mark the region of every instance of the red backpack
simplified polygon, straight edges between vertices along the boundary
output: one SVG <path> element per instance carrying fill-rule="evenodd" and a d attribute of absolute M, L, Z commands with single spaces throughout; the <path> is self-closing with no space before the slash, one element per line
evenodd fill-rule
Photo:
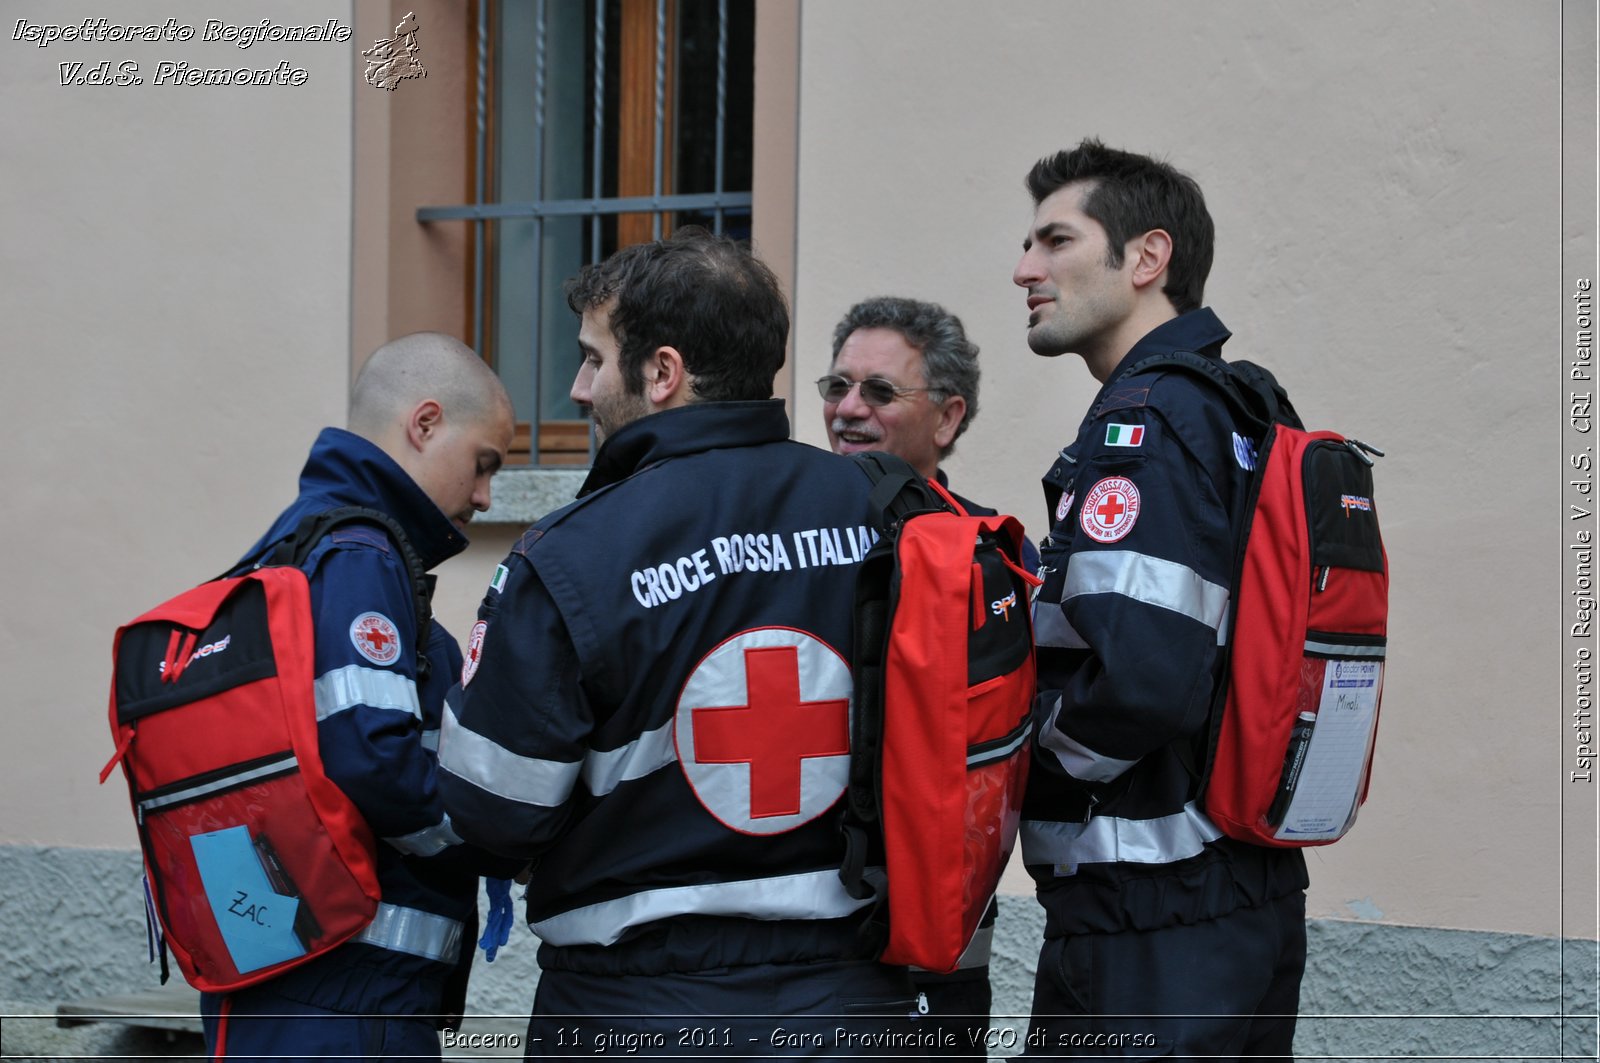
<path fill-rule="evenodd" d="M 307 517 L 262 566 L 200 585 L 150 610 L 117 630 L 109 713 L 116 752 L 100 775 L 103 784 L 119 762 L 127 779 L 144 859 L 148 899 L 160 924 L 152 933 L 171 949 L 188 983 L 201 990 L 225 993 L 270 978 L 342 944 L 369 925 L 380 899 L 373 836 L 356 807 L 321 770 L 314 693 L 314 641 L 308 579 L 299 566 L 322 538 L 345 522 L 377 523 L 389 531 L 411 569 L 422 640 L 430 614 L 422 565 L 391 518 L 381 512 L 351 507 Z M 169 975 L 162 949 L 162 982 Z"/>
<path fill-rule="evenodd" d="M 1176 367 L 1204 377 L 1223 390 L 1241 423 L 1260 436 L 1257 443 L 1235 434 L 1236 457 L 1251 473 L 1236 522 L 1234 577 L 1225 651 L 1225 677 L 1213 703 L 1206 755 L 1198 772 L 1206 815 L 1229 837 L 1276 848 L 1330 844 L 1348 832 L 1369 789 L 1386 657 L 1388 567 L 1375 509 L 1371 457 L 1382 452 L 1332 431 L 1305 431 L 1287 396 L 1269 372 L 1248 362 L 1227 362 L 1179 352 L 1142 363 L 1140 369 Z"/>
<path fill-rule="evenodd" d="M 855 458 L 873 481 L 873 520 L 881 535 L 862 562 L 857 581 L 850 780 L 843 825 L 848 849 L 841 876 L 851 896 L 878 898 L 868 925 L 883 962 L 951 972 L 978 928 L 1014 845 L 1029 762 L 1030 713 L 1036 672 L 1028 592 L 1037 579 L 1021 567 L 1022 526 L 1011 516 L 969 516 L 940 485 L 925 480 L 899 458 L 875 451 Z"/>

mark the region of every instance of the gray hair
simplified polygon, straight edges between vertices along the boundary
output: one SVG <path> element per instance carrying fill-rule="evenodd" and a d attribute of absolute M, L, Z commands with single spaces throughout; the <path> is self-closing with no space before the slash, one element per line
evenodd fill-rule
<path fill-rule="evenodd" d="M 943 449 L 940 457 L 947 456 L 978 412 L 979 366 L 977 360 L 979 348 L 968 339 L 960 319 L 939 304 L 900 297 L 883 296 L 864 300 L 854 305 L 834 329 L 832 357 L 836 360 L 846 340 L 857 330 L 877 328 L 891 329 L 901 334 L 909 344 L 921 352 L 926 384 L 932 390 L 948 395 L 960 395 L 966 402 L 965 414 L 949 447 Z"/>

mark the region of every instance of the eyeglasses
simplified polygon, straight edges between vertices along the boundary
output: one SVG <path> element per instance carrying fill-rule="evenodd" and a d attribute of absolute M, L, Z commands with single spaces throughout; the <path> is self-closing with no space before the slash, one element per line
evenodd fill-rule
<path fill-rule="evenodd" d="M 883 378 L 871 377 L 855 382 L 838 375 L 826 375 L 816 381 L 819 394 L 825 401 L 836 404 L 843 401 L 853 388 L 859 385 L 861 400 L 871 407 L 883 407 L 893 402 L 898 396 L 920 392 L 939 392 L 943 389 L 928 387 L 900 387 Z"/>

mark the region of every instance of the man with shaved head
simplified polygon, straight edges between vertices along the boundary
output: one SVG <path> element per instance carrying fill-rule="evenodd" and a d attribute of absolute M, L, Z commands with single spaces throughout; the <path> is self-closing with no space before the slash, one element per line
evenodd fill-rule
<path fill-rule="evenodd" d="M 436 788 L 438 731 L 444 693 L 460 672 L 462 657 L 456 641 L 435 622 L 420 640 L 418 608 L 406 555 L 409 551 L 426 571 L 464 549 L 469 519 L 490 506 L 490 480 L 504 460 L 513 435 L 512 406 L 496 375 L 467 347 L 447 335 L 418 332 L 382 346 L 366 361 L 352 389 L 347 429 L 327 428 L 319 435 L 301 474 L 299 495 L 240 562 L 240 568 L 263 562 L 309 517 L 350 505 L 378 511 L 393 521 L 345 524 L 324 535 L 305 560 L 315 637 L 315 697 L 321 758 L 327 776 L 355 803 L 377 840 L 378 913 L 366 930 L 345 945 L 263 983 L 227 994 L 202 994 L 202 1009 L 208 1048 L 214 1058 L 439 1057 L 438 1023 L 462 1011 L 475 931 L 478 875 L 512 875 L 517 865 L 462 844 L 445 813 Z"/>
<path fill-rule="evenodd" d="M 489 508 L 489 479 L 503 461 L 514 429 L 511 403 L 496 374 L 475 353 L 455 339 L 438 333 L 416 333 L 393 341 L 373 352 L 352 387 L 348 429 L 379 447 L 405 471 L 451 521 L 464 528 L 474 513 Z"/>

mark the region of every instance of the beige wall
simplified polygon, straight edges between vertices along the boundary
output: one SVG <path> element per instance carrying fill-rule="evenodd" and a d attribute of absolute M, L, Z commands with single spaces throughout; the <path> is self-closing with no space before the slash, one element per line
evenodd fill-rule
<path fill-rule="evenodd" d="M 752 248 L 773 270 L 783 288 L 792 297 L 795 287 L 796 248 L 795 237 L 798 168 L 799 38 L 801 0 L 760 0 L 757 9 L 754 66 L 754 107 L 757 118 L 753 132 L 752 197 L 753 201 Z M 794 331 L 791 327 L 788 362 L 775 383 L 775 394 L 793 404 L 795 381 Z"/>
<path fill-rule="evenodd" d="M 362 84 L 354 96 L 353 231 L 352 378 L 371 351 L 390 339 L 416 331 L 439 331 L 472 343 L 470 288 L 473 264 L 473 226 L 461 221 L 421 224 L 415 219 L 418 207 L 464 204 L 473 198 L 475 72 L 471 60 L 477 25 L 467 0 L 437 0 L 423 7 L 394 0 L 356 0 L 355 40 L 369 43 L 388 34 L 410 11 L 416 19 L 420 58 L 428 75 L 407 81 L 390 93 Z"/>
<path fill-rule="evenodd" d="M 27 449 L 6 471 L 6 598 L 31 604 L 6 621 L 0 656 L 18 718 L 0 776 L 0 841 L 124 847 L 135 845 L 120 774 L 99 788 L 94 772 L 111 753 L 105 707 L 110 641 L 115 627 L 181 586 L 215 575 L 247 547 L 294 492 L 296 473 L 318 428 L 343 422 L 349 375 L 375 346 L 405 332 L 435 328 L 470 340 L 464 279 L 471 272 L 468 225 L 417 226 L 416 206 L 468 200 L 467 3 L 442 0 L 418 11 L 420 56 L 430 74 L 387 93 L 364 83 L 361 52 L 411 9 L 385 0 L 355 4 L 300 3 L 224 14 L 202 4 L 140 3 L 133 16 L 112 5 L 8 4 L 0 45 L 1 221 L 7 238 L 0 250 L 0 300 L 12 397 L 24 398 L 16 437 Z M 515 538 L 514 529 L 481 527 L 469 552 L 442 567 L 438 614 L 456 632 L 469 627 L 489 574 Z M 9 40 L 17 20 L 74 24 L 93 18 L 196 26 L 194 41 L 32 44 Z M 284 59 L 309 71 L 300 87 L 154 86 L 155 64 L 165 60 L 203 66 L 272 66 Z M 234 22 L 318 23 L 332 17 L 353 31 L 349 42 L 237 45 L 199 41 L 208 17 Z M 61 87 L 59 62 L 137 61 L 146 85 Z"/>
<path fill-rule="evenodd" d="M 1559 807 L 1570 748 L 1558 609 L 1562 599 L 1560 406 L 1564 289 L 1559 260 L 1560 7 L 1556 4 L 1338 2 L 967 3 L 960 0 L 805 0 L 802 11 L 796 350 L 801 381 L 825 372 L 831 325 L 853 300 L 884 292 L 937 299 L 962 316 L 983 351 L 982 413 L 949 466 L 955 488 L 1022 515 L 1035 537 L 1045 531 L 1037 479 L 1074 433 L 1095 386 L 1078 359 L 1039 360 L 1025 348 L 1023 294 L 1009 282 L 1032 207 L 1021 181 L 1033 160 L 1087 136 L 1165 156 L 1200 179 L 1217 222 L 1218 248 L 1207 300 L 1237 335 L 1227 351 L 1275 367 L 1309 423 L 1338 428 L 1389 450 L 1376 482 L 1393 572 L 1392 651 L 1372 796 L 1352 837 L 1311 855 L 1313 914 L 1549 934 L 1561 929 Z M 800 437 L 822 444 L 819 400 L 798 387 Z M 1593 884 L 1593 835 L 1566 856 Z M 1590 917 L 1566 932 L 1595 934 Z M 1593 804 L 1593 787 L 1569 795 Z"/>
<path fill-rule="evenodd" d="M 132 847 L 135 843 L 122 780 L 95 785 L 111 747 L 106 711 L 111 636 L 116 626 L 175 590 L 214 575 L 234 559 L 293 494 L 295 473 L 316 427 L 342 419 L 347 387 L 351 208 L 350 139 L 354 43 L 259 43 L 245 50 L 224 42 L 55 43 L 45 48 L 11 39 L 17 20 L 62 24 L 92 17 L 204 27 L 207 18 L 308 23 L 334 18 L 350 26 L 350 3 L 284 2 L 245 8 L 153 0 L 136 4 L 7 2 L 0 44 L 0 333 L 4 335 L 6 441 L 0 533 L 5 609 L 0 645 L 8 739 L 0 745 L 0 842 Z M 156 86 L 156 64 L 164 60 L 204 66 L 273 67 L 282 59 L 309 72 L 299 87 Z M 59 62 L 136 61 L 146 84 L 117 87 L 60 86 Z"/>

